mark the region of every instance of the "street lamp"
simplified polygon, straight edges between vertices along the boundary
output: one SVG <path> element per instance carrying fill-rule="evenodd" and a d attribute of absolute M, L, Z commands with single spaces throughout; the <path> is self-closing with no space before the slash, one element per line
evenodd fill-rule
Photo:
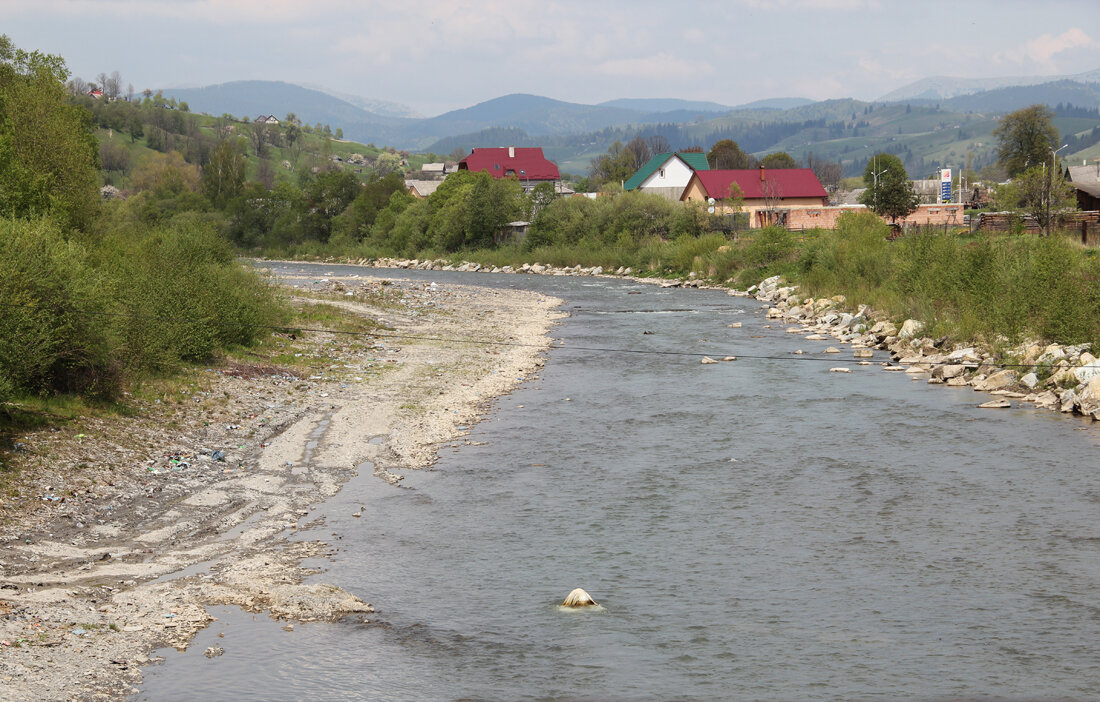
<path fill-rule="evenodd" d="M 1056 154 L 1069 145 L 1064 143 L 1060 148 L 1051 150 L 1052 156 L 1052 166 L 1047 175 L 1046 209 L 1044 227 L 1046 231 L 1046 235 L 1049 236 L 1051 231 L 1051 217 L 1052 181 L 1053 175 L 1056 165 Z"/>
<path fill-rule="evenodd" d="M 872 172 L 873 180 L 873 210 L 877 214 L 877 201 L 878 193 L 877 180 L 879 176 L 885 174 L 889 170 L 884 168 L 883 171 L 876 172 L 877 166 L 877 153 L 873 158 Z"/>

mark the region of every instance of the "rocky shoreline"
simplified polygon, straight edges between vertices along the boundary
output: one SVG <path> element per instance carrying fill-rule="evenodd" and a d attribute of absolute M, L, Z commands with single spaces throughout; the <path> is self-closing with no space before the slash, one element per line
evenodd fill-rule
<path fill-rule="evenodd" d="M 894 361 L 885 370 L 900 370 L 913 375 L 927 375 L 929 383 L 958 387 L 967 386 L 998 398 L 979 405 L 986 408 L 1009 408 L 1013 400 L 1068 414 L 1072 413 L 1100 421 L 1100 361 L 1091 352 L 1090 344 L 1072 345 L 1026 343 L 998 351 L 976 345 L 948 344 L 948 339 L 935 339 L 922 335 L 925 326 L 918 320 L 908 319 L 899 328 L 864 305 L 854 312 L 845 311 L 844 296 L 816 299 L 799 295 L 798 286 L 783 286 L 779 277 L 771 277 L 745 292 L 770 305 L 766 312 L 767 318 L 800 325 L 794 332 L 808 332 L 811 340 L 834 339 L 855 349 L 855 358 L 865 358 L 872 354 L 861 355 L 860 349 L 889 351 Z"/>

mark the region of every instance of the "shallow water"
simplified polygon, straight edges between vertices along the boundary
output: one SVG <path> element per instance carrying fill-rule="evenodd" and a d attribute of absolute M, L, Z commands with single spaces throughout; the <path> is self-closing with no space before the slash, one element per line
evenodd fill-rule
<path fill-rule="evenodd" d="M 289 633 L 272 621 L 225 608 L 185 655 L 168 652 L 165 664 L 149 668 L 139 699 L 694 699 L 1095 698 L 1100 695 L 1100 480 L 1097 476 L 1098 432 L 1077 419 L 1033 409 L 977 410 L 982 394 L 919 382 L 821 352 L 828 344 L 765 328 L 758 302 L 711 291 L 684 291 L 598 279 L 430 274 L 401 271 L 392 276 L 537 289 L 564 298 L 571 317 L 551 332 L 566 343 L 552 351 L 539 377 L 504 397 L 468 437 L 485 445 L 444 448 L 434 470 L 407 473 L 404 489 L 362 474 L 322 509 L 328 525 L 301 538 L 324 538 L 339 548 L 318 579 L 344 587 L 377 607 L 370 623 L 298 625 Z M 603 606 L 602 611 L 561 612 L 556 606 L 573 587 L 583 587 Z M 683 352 L 739 356 L 737 362 L 706 366 Z M 289 265 L 321 277 L 346 267 Z M 579 351 L 577 347 L 647 350 L 649 354 Z M 225 655 L 206 660 L 201 651 L 217 642 Z M 853 368 L 853 374 L 828 373 L 837 364 Z"/>

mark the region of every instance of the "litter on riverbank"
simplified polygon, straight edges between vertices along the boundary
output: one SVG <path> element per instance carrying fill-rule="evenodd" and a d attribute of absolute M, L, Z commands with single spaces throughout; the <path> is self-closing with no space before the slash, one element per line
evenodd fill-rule
<path fill-rule="evenodd" d="M 163 646 L 184 647 L 210 620 L 206 606 L 227 603 L 292 621 L 329 620 L 349 615 L 368 617 L 372 606 L 337 587 L 303 583 L 302 559 L 326 555 L 331 548 L 323 542 L 290 542 L 286 536 L 314 522 L 310 514 L 363 466 L 369 464 L 382 479 L 399 482 L 401 472 L 432 463 L 438 443 L 455 438 L 478 419 L 486 401 L 509 390 L 538 369 L 560 301 L 526 291 L 492 291 L 461 285 L 434 285 L 366 277 L 317 286 L 294 301 L 300 305 L 326 304 L 409 337 L 396 344 L 362 335 L 321 332 L 294 336 L 293 353 L 280 346 L 283 357 L 240 359 L 199 371 L 195 382 L 173 395 L 135 407 L 135 417 L 107 416 L 80 421 L 78 430 L 59 426 L 26 433 L 9 459 L 18 470 L 0 504 L 0 560 L 5 588 L 0 593 L 0 696 L 7 700 L 53 700 L 127 696 L 135 690 L 150 651 Z M 480 338 L 485 344 L 440 344 L 423 338 Z M 509 346 L 489 345 L 506 340 L 520 342 Z"/>

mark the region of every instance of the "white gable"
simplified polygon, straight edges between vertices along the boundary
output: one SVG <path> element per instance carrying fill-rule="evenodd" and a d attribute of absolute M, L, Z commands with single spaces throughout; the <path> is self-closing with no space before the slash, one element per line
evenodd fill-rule
<path fill-rule="evenodd" d="M 665 188 L 685 188 L 694 172 L 691 168 L 675 155 L 670 155 L 668 159 L 637 187 L 640 189 Z"/>

